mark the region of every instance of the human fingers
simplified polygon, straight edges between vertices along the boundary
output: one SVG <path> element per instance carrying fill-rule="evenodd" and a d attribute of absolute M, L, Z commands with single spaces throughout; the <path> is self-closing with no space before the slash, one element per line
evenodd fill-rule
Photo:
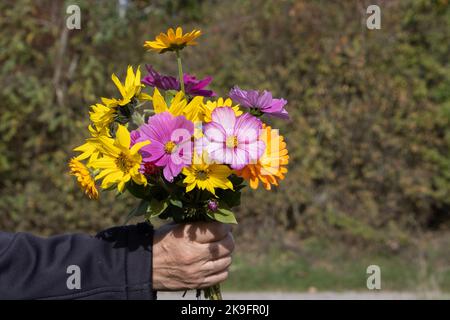
<path fill-rule="evenodd" d="M 192 241 L 203 243 L 209 243 L 219 241 L 227 236 L 227 235 L 231 230 L 231 225 L 215 222 L 201 222 L 186 224 L 184 228 L 185 236 L 189 238 Z"/>
<path fill-rule="evenodd" d="M 204 254 L 205 254 L 204 259 L 207 260 L 215 260 L 231 255 L 235 247 L 234 240 L 230 231 L 226 236 L 226 237 L 218 241 L 207 243 L 200 244 L 201 248 L 203 248 Z"/>
<path fill-rule="evenodd" d="M 201 284 L 199 286 L 200 289 L 205 288 L 207 288 L 217 284 L 223 282 L 227 279 L 229 274 L 228 270 L 227 270 L 220 273 L 211 275 L 206 277 L 205 278 Z"/>
<path fill-rule="evenodd" d="M 210 260 L 205 263 L 202 267 L 202 272 L 203 272 L 205 276 L 209 276 L 227 271 L 230 266 L 232 262 L 232 258 L 231 256 L 227 256 L 216 260 Z"/>

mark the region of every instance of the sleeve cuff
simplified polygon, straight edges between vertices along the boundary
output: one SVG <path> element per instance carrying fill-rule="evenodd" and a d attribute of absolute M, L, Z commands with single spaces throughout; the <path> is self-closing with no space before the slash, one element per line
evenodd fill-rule
<path fill-rule="evenodd" d="M 134 226 L 127 226 L 130 228 L 128 234 L 128 243 L 125 262 L 126 281 L 127 299 L 136 300 L 156 300 L 156 291 L 153 290 L 152 285 L 152 256 L 153 234 L 153 228 L 151 224 L 146 222 L 147 223 L 140 223 Z"/>

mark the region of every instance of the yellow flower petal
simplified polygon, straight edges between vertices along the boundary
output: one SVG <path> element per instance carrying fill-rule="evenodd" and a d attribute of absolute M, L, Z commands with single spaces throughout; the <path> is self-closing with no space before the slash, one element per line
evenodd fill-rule
<path fill-rule="evenodd" d="M 154 91 L 152 101 L 153 99 L 153 107 L 156 114 L 168 111 L 168 108 L 166 103 L 164 99 L 161 94 L 157 88 L 155 88 Z"/>
<path fill-rule="evenodd" d="M 137 173 L 139 174 L 136 174 L 131 176 L 133 180 L 136 184 L 142 185 L 146 185 L 147 184 L 147 180 L 143 174 Z"/>
<path fill-rule="evenodd" d="M 192 184 L 187 185 L 186 190 L 186 192 L 189 192 L 194 189 L 196 185 L 195 183 L 190 183 Z"/>
<path fill-rule="evenodd" d="M 118 78 L 115 74 L 112 74 L 112 79 L 122 96 L 125 96 L 126 94 L 125 88 L 124 87 Z"/>
<path fill-rule="evenodd" d="M 128 130 L 125 126 L 119 124 L 116 133 L 116 138 L 117 146 L 120 147 L 127 149 L 130 147 L 131 140 L 129 131 Z"/>
<path fill-rule="evenodd" d="M 143 46 L 149 49 L 161 53 L 167 51 L 175 51 L 182 50 L 186 46 L 190 46 L 198 44 L 194 40 L 201 35 L 201 31 L 197 30 L 194 30 L 188 33 L 184 34 L 181 27 L 177 27 L 175 32 L 173 28 L 168 29 L 166 34 L 162 33 L 155 37 L 155 41 L 145 41 Z"/>
<path fill-rule="evenodd" d="M 187 193 L 196 187 L 203 190 L 205 189 L 215 195 L 215 188 L 228 189 L 233 189 L 233 185 L 229 179 L 228 181 L 228 177 L 233 171 L 224 165 L 212 164 L 207 164 L 204 158 L 194 153 L 193 165 L 187 168 L 183 168 L 182 173 L 186 176 L 183 182 L 186 186 Z"/>
<path fill-rule="evenodd" d="M 130 154 L 133 155 L 137 154 L 138 151 L 143 147 L 150 144 L 152 142 L 148 140 L 146 141 L 139 142 L 135 144 L 134 144 L 132 148 L 130 150 Z"/>

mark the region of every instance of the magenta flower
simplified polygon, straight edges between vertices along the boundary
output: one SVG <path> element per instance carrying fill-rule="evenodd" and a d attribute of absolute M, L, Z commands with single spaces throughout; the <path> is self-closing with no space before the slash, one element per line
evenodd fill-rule
<path fill-rule="evenodd" d="M 182 168 L 191 164 L 192 148 L 192 143 L 191 138 L 194 132 L 194 124 L 188 120 L 183 116 L 179 116 L 175 117 L 168 112 L 165 112 L 154 115 L 148 119 L 148 123 L 141 126 L 138 133 L 132 132 L 132 139 L 136 142 L 149 140 L 151 143 L 140 150 L 143 160 L 144 169 L 147 163 L 163 168 L 163 176 L 170 182 L 181 172 Z"/>
<path fill-rule="evenodd" d="M 229 97 L 235 102 L 246 108 L 250 108 L 251 112 L 258 115 L 263 114 L 268 114 L 268 115 L 284 119 L 289 119 L 288 113 L 284 107 L 287 103 L 287 100 L 281 98 L 281 99 L 272 98 L 272 94 L 268 91 L 245 90 L 241 90 L 238 86 L 234 86 L 229 93 Z"/>
<path fill-rule="evenodd" d="M 185 93 L 192 96 L 200 96 L 209 97 L 216 96 L 215 92 L 211 90 L 205 90 L 204 88 L 210 84 L 213 78 L 209 76 L 201 80 L 197 80 L 196 77 L 188 74 L 184 74 L 183 78 L 185 86 Z"/>
<path fill-rule="evenodd" d="M 159 167 L 157 166 L 152 162 L 146 161 L 145 163 L 144 160 L 141 164 L 139 171 L 146 176 L 150 176 L 155 175 L 160 172 L 159 171 Z M 140 131 L 138 130 L 134 130 L 130 132 L 130 136 L 131 140 L 130 148 L 136 143 L 140 141 L 144 141 L 146 139 L 139 139 L 141 138 Z M 149 158 L 149 154 L 142 150 L 140 150 L 141 155 L 145 158 Z"/>
<path fill-rule="evenodd" d="M 155 87 L 162 90 L 173 90 L 180 91 L 180 83 L 175 77 L 163 75 L 154 70 L 152 66 L 146 65 L 146 68 L 148 72 L 147 77 L 146 75 L 141 82 L 151 87 Z M 197 80 L 196 77 L 188 74 L 184 74 L 183 78 L 185 85 L 185 94 L 193 96 L 200 96 L 209 97 L 217 95 L 211 90 L 207 90 L 203 88 L 209 85 L 212 80 L 212 77 L 207 77 L 201 80 Z"/>
<path fill-rule="evenodd" d="M 222 107 L 215 109 L 212 113 L 212 121 L 205 125 L 204 135 L 207 141 L 206 149 L 211 159 L 219 163 L 229 164 L 234 169 L 241 169 L 246 165 L 250 163 L 255 163 L 262 155 L 265 149 L 264 141 L 258 140 L 262 126 L 261 120 L 247 113 L 237 117 L 234 112 L 230 107 Z"/>

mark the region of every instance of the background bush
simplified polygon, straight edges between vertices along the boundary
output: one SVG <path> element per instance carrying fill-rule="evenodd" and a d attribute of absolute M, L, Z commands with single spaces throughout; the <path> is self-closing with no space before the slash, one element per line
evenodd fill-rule
<path fill-rule="evenodd" d="M 244 88 L 270 89 L 273 95 L 287 98 L 292 122 L 273 122 L 286 137 L 291 156 L 288 176 L 279 189 L 269 193 L 263 190 L 246 192 L 238 217 L 241 223 L 238 233 L 243 237 L 275 238 L 288 242 L 311 236 L 338 238 L 348 243 L 383 243 L 394 249 L 420 232 L 431 230 L 448 230 L 450 206 L 450 10 L 448 0 L 334 1 L 246 0 L 210 1 L 190 0 L 129 1 L 123 18 L 117 1 L 95 1 L 7 0 L 0 3 L 0 230 L 28 231 L 46 235 L 64 232 L 83 231 L 93 232 L 123 221 L 134 200 L 114 201 L 114 195 L 104 193 L 98 203 L 85 198 L 67 172 L 67 162 L 73 154 L 71 150 L 87 136 L 88 108 L 103 96 L 118 96 L 110 78 L 113 72 L 123 78 L 127 65 L 154 64 L 158 70 L 177 75 L 174 57 L 145 52 L 142 43 L 171 26 L 196 27 L 204 30 L 198 46 L 185 51 L 185 70 L 199 76 L 214 75 L 213 88 L 224 96 L 235 83 Z M 382 30 L 367 30 L 365 8 L 374 2 L 381 6 L 382 14 Z M 69 3 L 81 6 L 81 30 L 65 29 L 66 7 Z M 267 236 L 267 227 L 276 231 Z"/>

